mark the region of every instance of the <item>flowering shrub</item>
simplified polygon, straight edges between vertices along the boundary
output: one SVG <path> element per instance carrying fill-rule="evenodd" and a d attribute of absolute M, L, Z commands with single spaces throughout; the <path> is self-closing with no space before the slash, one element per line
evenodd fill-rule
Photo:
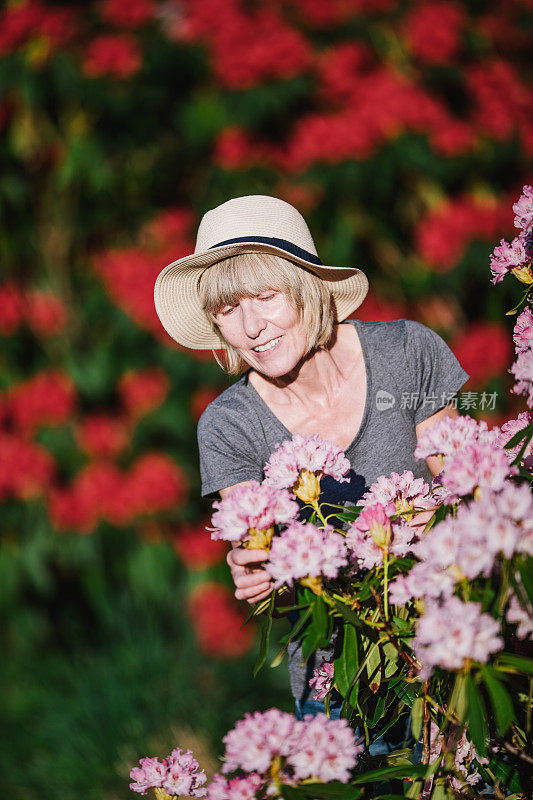
<path fill-rule="evenodd" d="M 222 771 L 207 789 L 208 797 L 358 798 L 358 786 L 380 779 L 401 777 L 407 782 L 406 797 L 451 798 L 466 791 L 481 792 L 487 783 L 500 796 L 504 787 L 525 798 L 524 771 L 530 760 L 526 750 L 531 728 L 528 689 L 533 663 L 520 645 L 533 636 L 533 511 L 531 447 L 533 427 L 528 411 L 494 429 L 470 417 L 445 417 L 421 435 L 414 455 L 418 458 L 438 457 L 443 469 L 430 485 L 409 471 L 378 478 L 355 507 L 321 506 L 321 476 L 330 474 L 338 481 L 348 481 L 349 463 L 339 448 L 315 435 L 298 435 L 278 446 L 265 466 L 265 480 L 234 488 L 215 508 L 212 538 L 258 544 L 270 553 L 265 567 L 274 580 L 271 596 L 255 606 L 253 614 L 267 614 L 257 668 L 264 663 L 276 600 L 292 589 L 299 620 L 283 643 L 301 639 L 303 659 L 330 643 L 335 627 L 339 633 L 331 662 L 324 659 L 309 681 L 315 699 L 323 700 L 328 713 L 333 692 L 342 697 L 342 718 L 334 721 L 322 714 L 299 721 L 277 709 L 247 715 L 224 739 L 226 749 Z M 394 766 L 394 754 L 384 765 L 370 755 L 370 744 L 388 728 L 386 709 L 393 715 L 410 715 L 414 743 L 423 753 Z M 513 329 L 517 360 L 533 351 L 533 317 L 527 304 Z M 514 209 L 525 231 L 533 220 L 528 186 Z M 533 376 L 520 372 L 521 382 L 514 390 L 525 394 L 530 404 Z M 295 519 L 297 508 L 294 497 L 310 512 L 306 521 Z M 355 738 L 355 729 L 365 731 L 360 743 Z"/>

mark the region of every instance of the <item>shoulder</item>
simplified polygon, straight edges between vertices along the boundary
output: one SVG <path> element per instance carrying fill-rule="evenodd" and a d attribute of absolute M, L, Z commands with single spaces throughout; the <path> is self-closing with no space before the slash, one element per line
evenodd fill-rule
<path fill-rule="evenodd" d="M 198 422 L 198 438 L 201 439 L 203 435 L 216 429 L 225 428 L 235 425 L 242 426 L 245 419 L 250 416 L 250 405 L 248 399 L 248 395 L 244 375 L 233 384 L 225 390 L 206 407 Z"/>

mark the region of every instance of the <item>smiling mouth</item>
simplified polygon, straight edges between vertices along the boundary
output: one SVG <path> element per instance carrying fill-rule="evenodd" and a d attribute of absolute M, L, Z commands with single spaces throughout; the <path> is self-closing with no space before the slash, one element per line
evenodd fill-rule
<path fill-rule="evenodd" d="M 262 345 L 251 348 L 255 352 L 264 352 L 270 349 L 276 345 L 283 337 L 279 336 Z"/>

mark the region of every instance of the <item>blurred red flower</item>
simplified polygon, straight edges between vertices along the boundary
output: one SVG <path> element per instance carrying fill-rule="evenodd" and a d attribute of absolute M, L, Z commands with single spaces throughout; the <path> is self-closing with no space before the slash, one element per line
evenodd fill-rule
<path fill-rule="evenodd" d="M 167 396 L 170 384 L 168 374 L 161 367 L 155 367 L 139 371 L 128 370 L 120 379 L 117 387 L 124 408 L 129 418 L 135 420 L 140 418 L 161 404 Z"/>
<path fill-rule="evenodd" d="M 25 294 L 26 305 L 25 312 L 25 316 L 28 324 L 36 334 L 46 337 L 56 335 L 62 331 L 67 321 L 67 311 L 61 298 L 51 293 L 38 290 L 31 290 Z"/>
<path fill-rule="evenodd" d="M 471 377 L 467 386 L 484 386 L 490 379 L 502 374 L 510 367 L 512 356 L 512 343 L 511 338 L 505 327 L 501 324 L 489 322 L 479 322 L 471 325 L 465 330 L 456 336 L 450 344 L 451 348 L 461 364 Z"/>
<path fill-rule="evenodd" d="M 173 546 L 187 567 L 194 569 L 200 569 L 222 562 L 229 547 L 223 540 L 212 540 L 206 528 L 207 522 L 181 528 L 176 531 L 173 537 Z"/>
<path fill-rule="evenodd" d="M 469 90 L 474 108 L 473 118 L 480 131 L 485 133 L 498 140 L 508 139 L 517 129 L 526 139 L 531 132 L 531 109 L 533 105 L 533 90 L 521 81 L 510 64 L 502 59 L 495 59 L 470 66 L 465 69 L 466 86 Z"/>
<path fill-rule="evenodd" d="M 92 458 L 112 458 L 118 455 L 127 445 L 129 438 L 129 431 L 125 420 L 105 413 L 96 413 L 82 418 L 77 430 L 77 438 L 80 445 Z"/>
<path fill-rule="evenodd" d="M 101 0 L 99 7 L 101 17 L 106 21 L 118 26 L 135 28 L 143 25 L 149 22 L 154 18 L 157 7 L 153 0 Z"/>
<path fill-rule="evenodd" d="M 513 229 L 513 220 L 508 199 L 479 199 L 469 195 L 452 200 L 445 200 L 421 219 L 415 232 L 416 248 L 423 259 L 437 272 L 447 272 L 453 269 L 461 259 L 469 243 L 478 238 L 489 240 L 499 238 L 501 234 Z"/>
<path fill-rule="evenodd" d="M 160 247 L 168 247 L 178 243 L 182 246 L 190 247 L 190 252 L 194 251 L 194 245 L 190 244 L 187 240 L 195 220 L 195 215 L 191 209 L 183 207 L 170 207 L 161 211 L 148 222 L 144 227 L 141 233 L 141 237 L 146 237 L 148 241 L 155 244 Z"/>
<path fill-rule="evenodd" d="M 7 412 L 9 418 L 15 427 L 23 431 L 29 432 L 39 426 L 61 424 L 67 421 L 74 412 L 76 400 L 76 391 L 73 383 L 69 375 L 59 370 L 43 370 L 24 382 L 10 388 L 6 396 Z"/>
<path fill-rule="evenodd" d="M 411 50 L 422 62 L 430 64 L 445 64 L 453 60 L 459 50 L 460 40 L 465 28 L 467 17 L 465 9 L 458 3 L 448 0 L 442 2 L 432 2 L 415 4 L 404 20 L 404 34 Z"/>
<path fill-rule="evenodd" d="M 191 405 L 191 412 L 194 419 L 198 421 L 203 412 L 212 401 L 216 399 L 222 390 L 219 388 L 206 386 L 198 389 L 192 394 L 190 403 Z"/>
<path fill-rule="evenodd" d="M 26 500 L 38 495 L 48 487 L 55 474 L 55 462 L 51 454 L 38 444 L 24 439 L 11 433 L 0 431 L 0 500 L 10 497 Z"/>
<path fill-rule="evenodd" d="M 400 301 L 393 301 L 385 300 L 369 292 L 361 306 L 350 316 L 366 321 L 386 321 L 406 318 L 407 314 L 405 304 Z"/>
<path fill-rule="evenodd" d="M 0 335 L 9 336 L 17 331 L 24 318 L 24 297 L 22 292 L 13 281 L 0 285 Z"/>
<path fill-rule="evenodd" d="M 106 75 L 123 79 L 131 77 L 140 69 L 142 61 L 141 53 L 136 41 L 131 37 L 124 34 L 105 34 L 96 38 L 88 45 L 83 63 L 83 71 L 90 79 Z"/>
<path fill-rule="evenodd" d="M 0 55 L 4 55 L 9 53 L 25 42 L 28 38 L 37 28 L 40 21 L 42 10 L 42 4 L 36 0 L 26 0 L 22 2 L 10 4 L 0 12 Z"/>
<path fill-rule="evenodd" d="M 242 627 L 245 617 L 238 607 L 230 590 L 226 587 L 220 584 L 209 582 L 196 587 L 189 600 L 189 610 L 191 621 L 197 637 L 200 650 L 210 656 L 228 659 L 240 657 L 252 647 L 255 636 L 254 627 L 249 623 Z"/>
<path fill-rule="evenodd" d="M 166 454 L 148 452 L 141 455 L 130 469 L 128 477 L 128 489 L 131 505 L 134 512 L 132 517 L 142 514 L 149 514 L 171 509 L 176 507 L 184 501 L 188 490 L 188 481 L 181 467 Z"/>

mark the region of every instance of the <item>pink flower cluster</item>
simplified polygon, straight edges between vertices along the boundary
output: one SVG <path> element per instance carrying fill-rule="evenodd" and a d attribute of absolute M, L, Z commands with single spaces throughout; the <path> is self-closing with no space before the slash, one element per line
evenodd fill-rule
<path fill-rule="evenodd" d="M 415 655 L 423 665 L 420 675 L 421 680 L 427 680 L 435 667 L 441 667 L 446 670 L 453 671 L 461 669 L 468 659 L 485 664 L 492 653 L 499 651 L 504 645 L 500 632 L 500 624 L 487 613 L 482 613 L 480 604 L 471 602 L 463 603 L 459 598 L 452 596 L 439 603 L 428 604 L 425 612 L 418 622 L 416 636 L 412 644 Z"/>
<path fill-rule="evenodd" d="M 270 559 L 265 567 L 274 580 L 274 587 L 277 588 L 283 584 L 292 585 L 294 581 L 309 577 L 313 578 L 326 577 L 331 579 L 336 578 L 341 568 L 347 565 L 348 561 L 344 537 L 340 534 L 333 532 L 331 526 L 321 529 L 310 523 L 293 521 L 281 534 L 273 539 L 270 552 Z"/>
<path fill-rule="evenodd" d="M 350 463 L 340 448 L 329 441 L 323 439 L 317 434 L 307 435 L 295 434 L 292 439 L 277 445 L 276 449 L 265 466 L 266 483 L 281 489 L 293 487 L 301 471 L 305 470 L 318 476 L 329 475 L 339 482 L 347 482 L 351 479 L 345 477 L 350 468 Z"/>
<path fill-rule="evenodd" d="M 359 503 L 364 507 L 372 506 L 377 503 L 383 506 L 393 503 L 397 512 L 406 514 L 408 522 L 415 511 L 434 508 L 435 502 L 430 493 L 430 488 L 423 478 L 415 479 L 412 471 L 408 470 L 400 474 L 394 472 L 388 477 L 380 476 L 376 482 L 371 485 L 369 491 L 365 493 Z"/>
<path fill-rule="evenodd" d="M 520 639 L 528 639 L 533 637 L 533 610 L 530 604 L 526 601 L 527 604 L 525 608 L 522 606 L 514 592 L 511 592 L 506 617 L 508 623 L 517 625 L 516 636 Z"/>
<path fill-rule="evenodd" d="M 521 412 L 516 419 L 510 420 L 503 424 L 495 443 L 499 447 L 505 448 L 510 462 L 514 461 L 524 442 L 521 442 L 513 448 L 507 448 L 508 442 L 519 432 L 525 429 L 531 423 L 531 415 L 527 412 Z M 524 455 L 524 460 L 532 455 L 532 441 L 527 446 Z"/>
<path fill-rule="evenodd" d="M 490 257 L 491 261 L 492 280 L 494 284 L 501 282 L 507 273 L 513 272 L 518 279 L 527 284 L 533 283 L 533 273 L 531 269 L 531 262 L 533 258 L 533 242 L 531 234 L 533 233 L 533 187 L 526 184 L 523 188 L 523 193 L 519 199 L 513 206 L 515 217 L 514 221 L 515 227 L 521 229 L 520 234 L 509 243 L 503 238 Z"/>
<path fill-rule="evenodd" d="M 337 781 L 347 783 L 363 747 L 355 741 L 354 733 L 345 719 L 331 720 L 324 714 L 306 715 L 303 721 L 299 721 L 292 715 L 273 708 L 263 713 L 246 714 L 224 738 L 226 749 L 222 773 L 230 773 L 236 770 L 259 774 L 267 780 L 274 759 L 281 764 L 280 777 L 283 783 L 293 784 L 308 779 L 322 782 Z"/>
<path fill-rule="evenodd" d="M 214 501 L 213 506 L 216 510 L 212 517 L 212 523 L 215 529 L 212 533 L 212 539 L 223 539 L 229 541 L 242 541 L 246 539 L 250 529 L 266 530 L 276 524 L 287 524 L 296 518 L 298 511 L 298 504 L 292 499 L 288 491 L 275 488 L 265 483 L 260 484 L 256 481 L 251 481 L 247 484 L 237 487 L 221 501 Z"/>
<path fill-rule="evenodd" d="M 255 800 L 257 791 L 264 783 L 263 779 L 256 773 L 251 773 L 245 776 L 227 779 L 220 774 L 216 773 L 208 787 L 207 794 L 207 800 Z"/>
<path fill-rule="evenodd" d="M 414 536 L 414 529 L 402 520 L 391 521 L 390 517 L 396 513 L 396 509 L 393 503 L 389 503 L 386 507 L 379 503 L 364 508 L 355 522 L 351 524 L 346 533 L 345 543 L 350 553 L 351 560 L 356 569 L 370 569 L 383 563 L 384 548 L 396 556 L 404 556 L 408 551 Z"/>
<path fill-rule="evenodd" d="M 323 659 L 320 667 L 314 669 L 313 676 L 309 681 L 309 687 L 316 689 L 313 695 L 313 699 L 318 700 L 323 700 L 331 689 L 334 676 L 334 663 Z"/>
<path fill-rule="evenodd" d="M 507 454 L 493 443 L 476 441 L 464 446 L 461 451 L 447 457 L 443 469 L 439 475 L 439 481 L 454 497 L 462 497 L 470 494 L 479 489 L 483 490 L 488 489 L 496 491 L 502 489 L 507 478 L 511 475 L 517 473 L 517 468 L 509 465 Z"/>
<path fill-rule="evenodd" d="M 156 758 L 144 758 L 140 760 L 140 767 L 132 768 L 130 775 L 133 781 L 130 785 L 130 789 L 144 795 L 149 788 L 161 788 L 171 796 L 204 797 L 208 792 L 203 786 L 207 779 L 203 770 L 199 770 L 199 766 L 190 749 L 185 751 L 177 748 L 172 751 L 169 757 L 161 762 Z"/>
<path fill-rule="evenodd" d="M 452 776 L 448 778 L 452 786 L 459 792 L 464 787 L 465 783 L 471 786 L 475 786 L 481 778 L 474 762 L 481 764 L 488 764 L 489 760 L 478 755 L 472 743 L 467 739 L 465 730 L 463 730 L 455 751 L 454 758 L 454 762 L 456 769 L 464 775 L 466 781 L 462 781 L 456 777 Z M 430 743 L 430 754 L 429 763 L 433 763 L 441 753 L 443 738 L 438 726 L 431 720 Z"/>
<path fill-rule="evenodd" d="M 525 394 L 528 407 L 533 408 L 533 314 L 528 306 L 518 318 L 514 330 L 514 338 L 517 357 L 510 370 L 517 381 L 513 387 L 513 392 L 517 394 Z"/>
<path fill-rule="evenodd" d="M 499 434 L 499 430 L 490 430 L 484 421 L 477 421 L 467 415 L 456 418 L 445 416 L 424 432 L 419 439 L 414 454 L 417 459 L 424 459 L 430 456 L 438 456 L 442 459 L 447 456 L 460 453 L 466 445 L 476 442 L 486 443 L 494 441 Z"/>

